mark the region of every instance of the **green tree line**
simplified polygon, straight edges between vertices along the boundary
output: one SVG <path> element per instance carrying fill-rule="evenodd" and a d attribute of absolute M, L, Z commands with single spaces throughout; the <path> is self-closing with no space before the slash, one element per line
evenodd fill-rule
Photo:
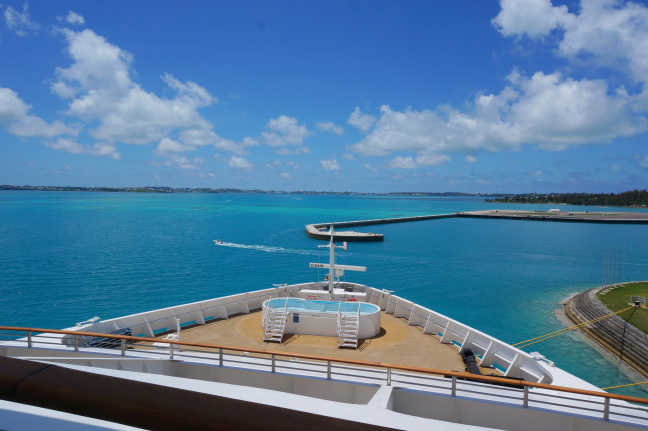
<path fill-rule="evenodd" d="M 629 207 L 648 206 L 648 191 L 644 190 L 634 190 L 623 192 L 617 194 L 613 193 L 608 194 L 604 193 L 595 194 L 589 193 L 559 193 L 541 194 L 537 193 L 527 194 L 506 195 L 495 199 L 487 199 L 486 202 L 507 203 L 531 203 L 540 204 L 549 203 L 577 205 L 602 206 L 624 206 Z"/>

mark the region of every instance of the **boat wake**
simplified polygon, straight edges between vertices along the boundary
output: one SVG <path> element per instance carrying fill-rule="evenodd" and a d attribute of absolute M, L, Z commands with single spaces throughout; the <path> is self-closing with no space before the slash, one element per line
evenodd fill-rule
<path fill-rule="evenodd" d="M 258 245 L 252 245 L 240 244 L 215 240 L 214 239 L 214 244 L 220 246 L 254 250 L 267 252 L 274 253 L 284 253 L 306 255 L 315 255 L 319 254 L 315 251 L 295 249 L 288 249 L 281 247 L 277 247 Z"/>

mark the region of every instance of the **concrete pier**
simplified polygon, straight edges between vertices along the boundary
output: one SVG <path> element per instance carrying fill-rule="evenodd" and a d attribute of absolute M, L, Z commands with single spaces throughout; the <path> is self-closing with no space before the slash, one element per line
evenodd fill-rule
<path fill-rule="evenodd" d="M 315 239 L 330 240 L 330 226 L 334 227 L 335 231 L 334 236 L 335 240 L 346 241 L 384 241 L 384 235 L 377 233 L 369 233 L 350 231 L 337 231 L 338 228 L 407 222 L 456 217 L 524 220 L 539 221 L 598 223 L 625 224 L 648 224 L 648 213 L 642 212 L 621 212 L 587 211 L 578 212 L 553 210 L 545 211 L 493 210 L 479 211 L 404 217 L 323 223 L 310 224 L 305 227 L 307 236 Z"/>
<path fill-rule="evenodd" d="M 384 234 L 358 232 L 352 231 L 337 231 L 338 228 L 358 226 L 362 226 L 397 223 L 443 218 L 456 217 L 456 213 L 442 214 L 379 219 L 364 220 L 335 222 L 311 224 L 306 226 L 306 235 L 312 238 L 325 240 L 330 239 L 330 227 L 333 226 L 335 230 L 334 235 L 335 240 L 348 241 L 380 241 L 384 240 Z"/>

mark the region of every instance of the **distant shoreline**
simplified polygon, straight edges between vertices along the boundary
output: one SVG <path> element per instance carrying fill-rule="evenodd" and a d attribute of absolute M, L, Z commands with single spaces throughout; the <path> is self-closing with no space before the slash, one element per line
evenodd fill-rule
<path fill-rule="evenodd" d="M 394 192 L 384 193 L 358 192 L 308 191 L 304 190 L 294 191 L 283 191 L 252 189 L 224 188 L 181 188 L 150 186 L 140 187 L 87 187 L 65 186 L 34 186 L 0 185 L 0 191 L 55 191 L 68 192 L 72 191 L 83 192 L 104 192 L 127 193 L 232 193 L 255 194 L 300 194 L 323 195 L 349 195 L 358 196 L 362 195 L 373 196 L 446 196 L 451 197 L 455 196 L 462 197 L 498 197 L 504 194 L 482 193 L 444 192 Z"/>

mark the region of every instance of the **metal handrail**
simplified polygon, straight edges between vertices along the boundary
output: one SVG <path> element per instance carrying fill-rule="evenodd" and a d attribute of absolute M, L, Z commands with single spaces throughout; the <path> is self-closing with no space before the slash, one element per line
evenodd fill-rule
<path fill-rule="evenodd" d="M 525 388 L 535 388 L 595 397 L 601 399 L 600 405 L 604 407 L 603 416 L 604 420 L 609 420 L 609 411 L 611 399 L 642 405 L 640 409 L 635 406 L 622 406 L 629 409 L 645 411 L 644 408 L 648 408 L 648 399 L 630 396 L 614 394 L 526 381 L 520 381 L 485 375 L 476 376 L 472 374 L 461 372 L 432 369 L 410 366 L 332 357 L 308 354 L 257 349 L 252 348 L 171 340 L 164 340 L 169 346 L 172 352 L 172 345 L 203 348 L 218 349 L 219 365 L 223 364 L 223 350 L 259 354 L 275 358 L 279 356 L 326 362 L 328 366 L 327 378 L 331 380 L 331 364 L 335 363 L 378 368 L 384 369 L 387 375 L 387 384 L 391 386 L 392 378 L 392 371 L 397 370 L 418 373 L 431 376 L 439 376 L 452 379 L 452 396 L 456 396 L 458 380 L 470 381 L 474 383 L 496 383 L 509 385 L 513 384 Z M 78 331 L 60 330 L 36 328 L 0 326 L 0 331 L 23 332 L 27 334 L 28 347 L 32 348 L 39 340 L 33 340 L 33 333 L 70 335 L 74 336 L 74 348 L 78 350 L 78 337 L 98 337 L 137 342 L 160 342 L 159 338 L 138 337 L 125 335 Z M 529 390 L 524 389 L 524 407 L 528 407 Z M 121 343 L 121 354 L 124 356 L 126 343 Z M 634 417 L 626 414 L 623 416 Z M 273 372 L 276 370 L 273 364 Z M 589 410 L 582 407 L 581 410 Z M 547 395 L 539 393 L 536 395 Z"/>

